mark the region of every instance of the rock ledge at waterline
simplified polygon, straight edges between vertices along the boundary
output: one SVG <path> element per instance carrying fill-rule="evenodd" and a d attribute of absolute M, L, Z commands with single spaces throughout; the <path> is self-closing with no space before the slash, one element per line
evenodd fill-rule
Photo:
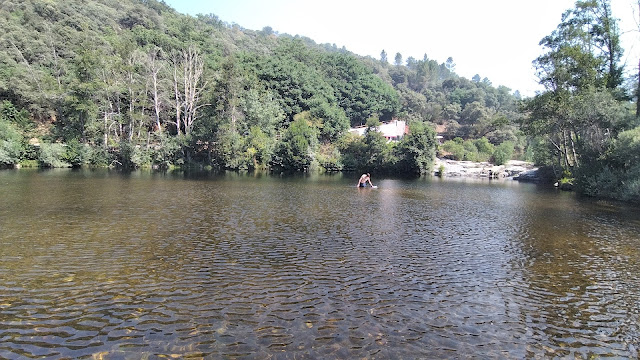
<path fill-rule="evenodd" d="M 539 181 L 538 170 L 533 164 L 523 161 L 511 160 L 504 165 L 497 166 L 487 162 L 456 161 L 447 159 L 437 158 L 434 164 L 434 175 L 446 177 L 461 177 L 484 178 L 510 178 L 522 181 Z M 442 164 L 444 171 L 441 175 L 439 171 Z"/>

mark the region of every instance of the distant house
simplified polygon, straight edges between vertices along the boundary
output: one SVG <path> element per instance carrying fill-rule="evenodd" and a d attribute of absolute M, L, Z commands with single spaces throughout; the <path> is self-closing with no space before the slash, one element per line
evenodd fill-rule
<path fill-rule="evenodd" d="M 388 141 L 399 141 L 405 135 L 409 133 L 408 127 L 405 121 L 401 120 L 394 120 L 384 123 L 383 123 L 375 129 L 382 134 Z M 358 134 L 364 136 L 367 126 L 359 126 L 361 127 L 351 128 L 349 132 Z"/>
<path fill-rule="evenodd" d="M 446 140 L 444 136 L 447 130 L 447 128 L 445 124 L 436 124 L 436 140 L 437 140 L 439 144 L 444 144 L 442 143 Z"/>

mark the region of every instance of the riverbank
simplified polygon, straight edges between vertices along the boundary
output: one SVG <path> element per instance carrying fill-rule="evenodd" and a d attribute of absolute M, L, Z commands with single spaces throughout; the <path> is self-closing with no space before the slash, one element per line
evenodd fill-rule
<path fill-rule="evenodd" d="M 531 163 L 517 160 L 510 160 L 504 165 L 497 166 L 488 162 L 459 161 L 440 158 L 436 158 L 434 165 L 434 175 L 445 177 L 464 177 L 481 178 L 504 179 L 515 179 L 525 181 L 537 181 L 537 177 L 538 168 Z"/>

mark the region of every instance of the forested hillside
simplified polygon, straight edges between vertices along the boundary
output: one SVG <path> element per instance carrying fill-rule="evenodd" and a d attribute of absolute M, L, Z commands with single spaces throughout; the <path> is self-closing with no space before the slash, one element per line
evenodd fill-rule
<path fill-rule="evenodd" d="M 452 58 L 442 64 L 428 58 L 404 60 L 396 53 L 395 64 L 389 64 L 383 51 L 381 59 L 363 58 L 331 45 L 320 45 L 307 38 L 275 33 L 270 27 L 256 32 L 223 22 L 214 15 L 194 17 L 183 15 L 156 0 L 25 0 L 10 0 L 0 3 L 0 44 L 0 99 L 2 103 L 0 161 L 3 165 L 76 166 L 82 165 L 134 167 L 199 164 L 224 169 L 273 168 L 288 170 L 329 169 L 363 169 L 423 173 L 429 170 L 436 148 L 433 124 L 441 124 L 446 138 L 461 137 L 456 143 L 462 146 L 462 139 L 481 139 L 496 145 L 506 141 L 523 146 L 514 123 L 518 116 L 514 97 L 506 87 L 494 88 L 488 79 L 465 79 L 456 75 Z M 388 143 L 374 128 L 376 123 L 394 118 L 408 121 L 412 133 L 399 143 Z M 349 126 L 366 124 L 371 127 L 364 138 L 347 134 Z M 474 144 L 457 156 L 474 157 Z"/>

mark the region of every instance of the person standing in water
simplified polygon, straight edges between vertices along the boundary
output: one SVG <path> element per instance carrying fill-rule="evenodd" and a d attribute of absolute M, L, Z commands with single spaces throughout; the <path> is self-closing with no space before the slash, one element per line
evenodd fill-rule
<path fill-rule="evenodd" d="M 366 173 L 361 176 L 358 182 L 357 187 L 366 187 L 367 181 L 372 188 L 373 186 L 373 184 L 371 182 L 369 173 Z"/>

